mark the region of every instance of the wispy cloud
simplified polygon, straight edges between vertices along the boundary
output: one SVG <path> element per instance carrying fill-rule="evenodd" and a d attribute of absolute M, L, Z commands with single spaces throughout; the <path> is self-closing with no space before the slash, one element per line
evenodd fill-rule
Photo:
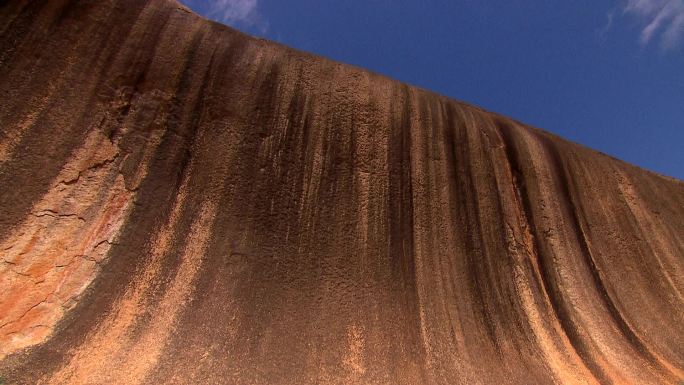
<path fill-rule="evenodd" d="M 605 43 L 607 36 L 613 25 L 613 24 L 615 17 L 615 9 L 612 10 L 606 14 L 606 22 L 603 28 L 602 28 L 597 31 L 597 35 L 601 43 Z"/>
<path fill-rule="evenodd" d="M 663 49 L 673 49 L 681 42 L 684 35 L 684 0 L 626 0 L 623 9 L 624 14 L 637 18 L 642 27 L 640 36 L 640 40 L 643 45 L 646 45 L 658 39 L 660 44 Z"/>
<path fill-rule="evenodd" d="M 264 33 L 268 28 L 268 24 L 258 10 L 258 0 L 210 0 L 209 16 L 213 18 L 232 25 L 242 25 L 250 27 L 258 27 Z"/>

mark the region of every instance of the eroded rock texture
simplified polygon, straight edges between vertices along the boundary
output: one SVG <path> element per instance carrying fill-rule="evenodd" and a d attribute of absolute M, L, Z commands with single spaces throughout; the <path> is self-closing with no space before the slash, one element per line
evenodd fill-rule
<path fill-rule="evenodd" d="M 642 170 L 515 121 L 358 69 L 279 46 L 204 20 L 171 0 L 0 0 L 0 375 L 7 384 L 675 384 L 684 378 L 684 183 Z"/>

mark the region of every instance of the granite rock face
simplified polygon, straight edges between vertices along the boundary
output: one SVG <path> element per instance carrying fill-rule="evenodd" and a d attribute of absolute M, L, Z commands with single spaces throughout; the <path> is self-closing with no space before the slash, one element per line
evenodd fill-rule
<path fill-rule="evenodd" d="M 0 6 L 0 376 L 9 384 L 678 384 L 684 377 L 684 182 L 653 174 L 521 123 L 368 72 L 251 37 L 199 17 L 172 0 L 4 0 Z"/>

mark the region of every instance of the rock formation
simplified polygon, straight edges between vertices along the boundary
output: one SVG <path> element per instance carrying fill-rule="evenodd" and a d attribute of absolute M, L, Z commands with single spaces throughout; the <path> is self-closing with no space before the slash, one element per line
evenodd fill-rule
<path fill-rule="evenodd" d="M 172 0 L 3 0 L 0 7 L 0 375 L 6 384 L 677 384 L 684 376 L 684 183 L 646 171 L 504 117 L 355 68 L 257 39 L 201 18 Z"/>

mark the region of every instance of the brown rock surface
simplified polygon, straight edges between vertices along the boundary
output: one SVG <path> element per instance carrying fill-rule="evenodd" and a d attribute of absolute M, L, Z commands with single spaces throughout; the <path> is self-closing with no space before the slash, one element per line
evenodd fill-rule
<path fill-rule="evenodd" d="M 635 167 L 509 119 L 355 68 L 257 39 L 202 19 L 171 0 L 0 0 L 0 376 L 8 384 L 677 384 L 684 376 L 684 184 Z"/>

